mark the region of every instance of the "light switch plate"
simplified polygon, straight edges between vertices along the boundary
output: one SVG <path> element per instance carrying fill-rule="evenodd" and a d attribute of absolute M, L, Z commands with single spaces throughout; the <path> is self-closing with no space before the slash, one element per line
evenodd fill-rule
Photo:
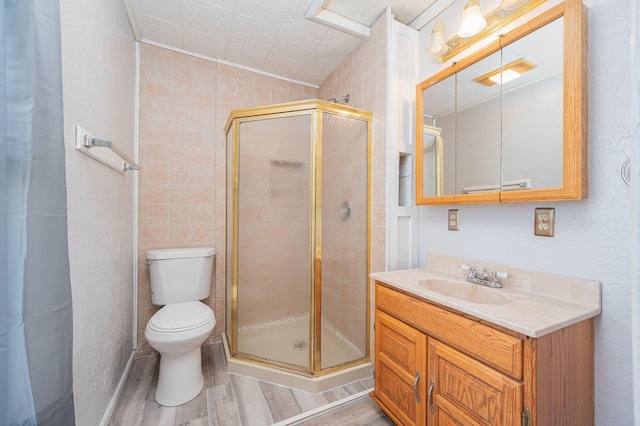
<path fill-rule="evenodd" d="M 459 210 L 457 209 L 452 209 L 448 210 L 448 230 L 453 231 L 458 231 L 459 229 Z"/>
<path fill-rule="evenodd" d="M 534 231 L 534 235 L 541 236 L 552 237 L 554 236 L 555 214 L 555 208 L 535 208 Z"/>

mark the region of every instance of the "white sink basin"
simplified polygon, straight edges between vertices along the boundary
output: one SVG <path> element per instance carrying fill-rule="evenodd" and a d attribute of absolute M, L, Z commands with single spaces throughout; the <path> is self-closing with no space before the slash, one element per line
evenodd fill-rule
<path fill-rule="evenodd" d="M 503 304 L 510 303 L 512 300 L 499 292 L 502 290 L 482 286 L 461 281 L 456 281 L 444 279 L 431 278 L 419 282 L 420 286 L 426 289 L 440 294 L 447 297 L 463 300 L 469 302 L 483 304 Z"/>

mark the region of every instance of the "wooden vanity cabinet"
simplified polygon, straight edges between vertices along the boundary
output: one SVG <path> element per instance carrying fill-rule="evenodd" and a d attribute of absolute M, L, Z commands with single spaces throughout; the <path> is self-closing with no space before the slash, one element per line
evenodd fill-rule
<path fill-rule="evenodd" d="M 371 396 L 395 423 L 403 425 L 505 425 L 593 425 L 594 375 L 593 319 L 588 319 L 538 338 L 532 338 L 403 292 L 376 281 L 375 340 L 375 387 Z"/>
<path fill-rule="evenodd" d="M 376 355 L 375 382 L 376 397 L 383 406 L 388 408 L 387 412 L 395 421 L 405 425 L 426 425 L 426 404 L 422 403 L 426 397 L 425 387 L 419 384 L 426 378 L 427 370 L 427 354 L 425 350 L 427 343 L 427 335 L 380 310 L 376 310 L 375 327 L 375 351 Z"/>

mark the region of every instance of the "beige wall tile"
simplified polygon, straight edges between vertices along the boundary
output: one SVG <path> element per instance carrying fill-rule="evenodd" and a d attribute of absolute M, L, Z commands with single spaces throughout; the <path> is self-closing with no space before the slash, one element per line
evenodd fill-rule
<path fill-rule="evenodd" d="M 138 357 L 153 352 L 144 338 L 144 329 L 148 320 L 158 308 L 151 304 L 148 269 L 144 262 L 146 251 L 154 248 L 214 246 L 217 251 L 211 295 L 207 302 L 215 311 L 217 323 L 213 335 L 222 334 L 225 326 L 225 233 L 226 201 L 225 192 L 226 170 L 226 150 L 224 127 L 231 110 L 272 103 L 272 88 L 277 87 L 280 92 L 278 98 L 280 103 L 317 97 L 318 90 L 227 65 L 209 61 L 143 43 L 141 43 L 140 96 L 139 162 L 141 166 L 139 200 L 139 240 Z"/>

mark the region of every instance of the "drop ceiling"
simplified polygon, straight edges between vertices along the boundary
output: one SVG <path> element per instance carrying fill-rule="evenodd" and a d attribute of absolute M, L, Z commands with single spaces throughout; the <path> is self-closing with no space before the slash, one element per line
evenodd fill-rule
<path fill-rule="evenodd" d="M 389 6 L 396 19 L 415 28 L 425 21 L 425 11 L 434 4 L 433 0 L 231 0 L 124 0 L 134 32 L 138 40 L 152 43 L 241 66 L 280 77 L 316 86 L 320 85 L 330 74 L 367 36 L 367 30 Z M 338 16 L 340 22 L 336 24 L 322 19 L 321 14 Z M 436 4 L 445 2 L 449 3 L 453 0 L 437 0 Z"/>

